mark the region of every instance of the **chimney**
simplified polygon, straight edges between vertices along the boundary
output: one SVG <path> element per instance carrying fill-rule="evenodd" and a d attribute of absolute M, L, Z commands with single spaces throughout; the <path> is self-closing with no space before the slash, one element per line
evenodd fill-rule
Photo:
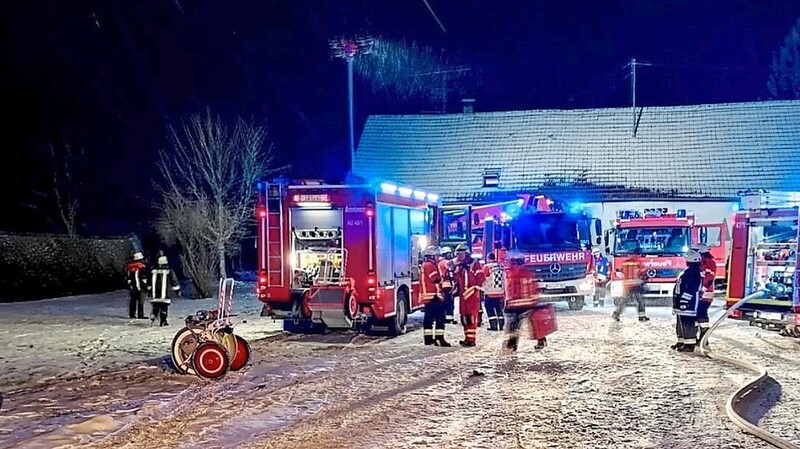
<path fill-rule="evenodd" d="M 464 98 L 463 100 L 462 98 L 463 113 L 466 114 L 470 114 L 474 113 L 474 109 L 475 99 L 471 98 Z"/>

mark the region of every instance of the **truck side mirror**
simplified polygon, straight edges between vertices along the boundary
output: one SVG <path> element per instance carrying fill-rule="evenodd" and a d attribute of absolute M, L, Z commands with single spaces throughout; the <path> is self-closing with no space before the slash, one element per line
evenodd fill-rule
<path fill-rule="evenodd" d="M 598 219 L 594 219 L 595 233 L 598 237 L 603 234 L 602 229 L 602 225 L 600 220 Z"/>

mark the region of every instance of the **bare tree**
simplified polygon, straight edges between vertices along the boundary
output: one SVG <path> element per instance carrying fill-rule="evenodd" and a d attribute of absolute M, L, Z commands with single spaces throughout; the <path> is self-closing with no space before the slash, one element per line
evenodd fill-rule
<path fill-rule="evenodd" d="M 174 238 L 182 247 L 185 264 L 208 270 L 207 275 L 213 274 L 213 268 L 217 268 L 220 277 L 227 278 L 226 259 L 238 246 L 237 242 L 245 235 L 247 224 L 253 219 L 254 201 L 254 184 L 269 172 L 269 166 L 273 159 L 273 148 L 265 145 L 266 127 L 258 123 L 238 118 L 230 123 L 208 109 L 203 113 L 194 114 L 180 121 L 177 125 L 168 127 L 169 148 L 161 151 L 158 166 L 163 178 L 161 206 L 162 210 L 159 225 L 162 236 Z M 207 259 L 200 254 L 210 249 L 215 253 L 214 267 L 209 267 Z"/>
<path fill-rule="evenodd" d="M 70 238 L 74 238 L 77 234 L 80 223 L 81 209 L 81 199 L 84 192 L 83 178 L 86 158 L 86 154 L 84 148 L 76 148 L 63 137 L 59 143 L 49 142 L 45 145 L 51 164 L 50 178 L 47 183 L 47 188 L 44 192 L 38 191 L 34 193 L 39 199 L 31 207 L 44 209 L 49 221 L 56 223 Z"/>
<path fill-rule="evenodd" d="M 772 99 L 800 99 L 800 21 L 799 19 L 786 36 L 782 45 L 773 55 L 773 59 L 771 65 L 771 71 L 768 82 L 768 88 Z"/>

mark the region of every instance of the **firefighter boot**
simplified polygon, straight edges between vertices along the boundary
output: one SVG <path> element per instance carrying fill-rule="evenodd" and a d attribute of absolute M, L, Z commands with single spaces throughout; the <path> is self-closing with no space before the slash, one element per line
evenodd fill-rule
<path fill-rule="evenodd" d="M 435 346 L 442 347 L 451 347 L 452 345 L 448 342 L 445 340 L 444 335 L 437 335 L 435 339 L 434 344 Z"/>
<path fill-rule="evenodd" d="M 643 316 L 639 316 L 639 322 L 646 322 L 650 321 L 650 318 L 646 316 L 642 315 Z"/>
<path fill-rule="evenodd" d="M 433 329 L 425 329 L 423 330 L 424 340 L 424 345 L 428 346 L 429 345 L 433 345 L 434 343 Z"/>
<path fill-rule="evenodd" d="M 679 350 L 682 346 L 683 348 L 684 343 L 680 342 L 679 342 L 677 343 L 676 343 L 671 346 L 670 345 L 670 349 L 675 350 Z"/>
<path fill-rule="evenodd" d="M 476 346 L 476 343 L 474 342 L 463 340 L 458 342 L 460 343 L 459 344 L 464 347 L 472 347 Z"/>
<path fill-rule="evenodd" d="M 505 350 L 511 352 L 516 352 L 518 348 L 518 337 L 514 336 L 512 336 L 507 339 L 505 346 Z"/>
<path fill-rule="evenodd" d="M 678 348 L 677 349 L 678 352 L 694 352 L 695 348 L 695 344 L 684 344 L 684 345 Z"/>
<path fill-rule="evenodd" d="M 535 345 L 534 349 L 539 350 L 543 349 L 547 346 L 547 342 L 546 338 L 542 338 L 537 340 L 537 344 Z"/>

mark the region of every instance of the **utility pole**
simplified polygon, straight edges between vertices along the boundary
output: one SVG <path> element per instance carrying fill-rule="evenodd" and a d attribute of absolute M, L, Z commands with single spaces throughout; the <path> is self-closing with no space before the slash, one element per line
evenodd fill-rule
<path fill-rule="evenodd" d="M 373 42 L 372 37 L 364 36 L 352 40 L 343 38 L 330 40 L 329 43 L 334 57 L 341 58 L 345 60 L 347 67 L 348 101 L 349 129 L 350 159 L 350 173 L 354 174 L 355 150 L 354 123 L 353 63 L 355 58 L 358 54 L 370 54 Z"/>
<path fill-rule="evenodd" d="M 631 71 L 630 75 L 631 79 L 631 87 L 632 109 L 632 137 L 636 137 L 637 129 L 637 118 L 636 95 L 636 65 L 645 66 L 649 66 L 652 64 L 648 63 L 637 62 L 635 58 L 633 58 L 630 63 L 630 67 Z"/>

